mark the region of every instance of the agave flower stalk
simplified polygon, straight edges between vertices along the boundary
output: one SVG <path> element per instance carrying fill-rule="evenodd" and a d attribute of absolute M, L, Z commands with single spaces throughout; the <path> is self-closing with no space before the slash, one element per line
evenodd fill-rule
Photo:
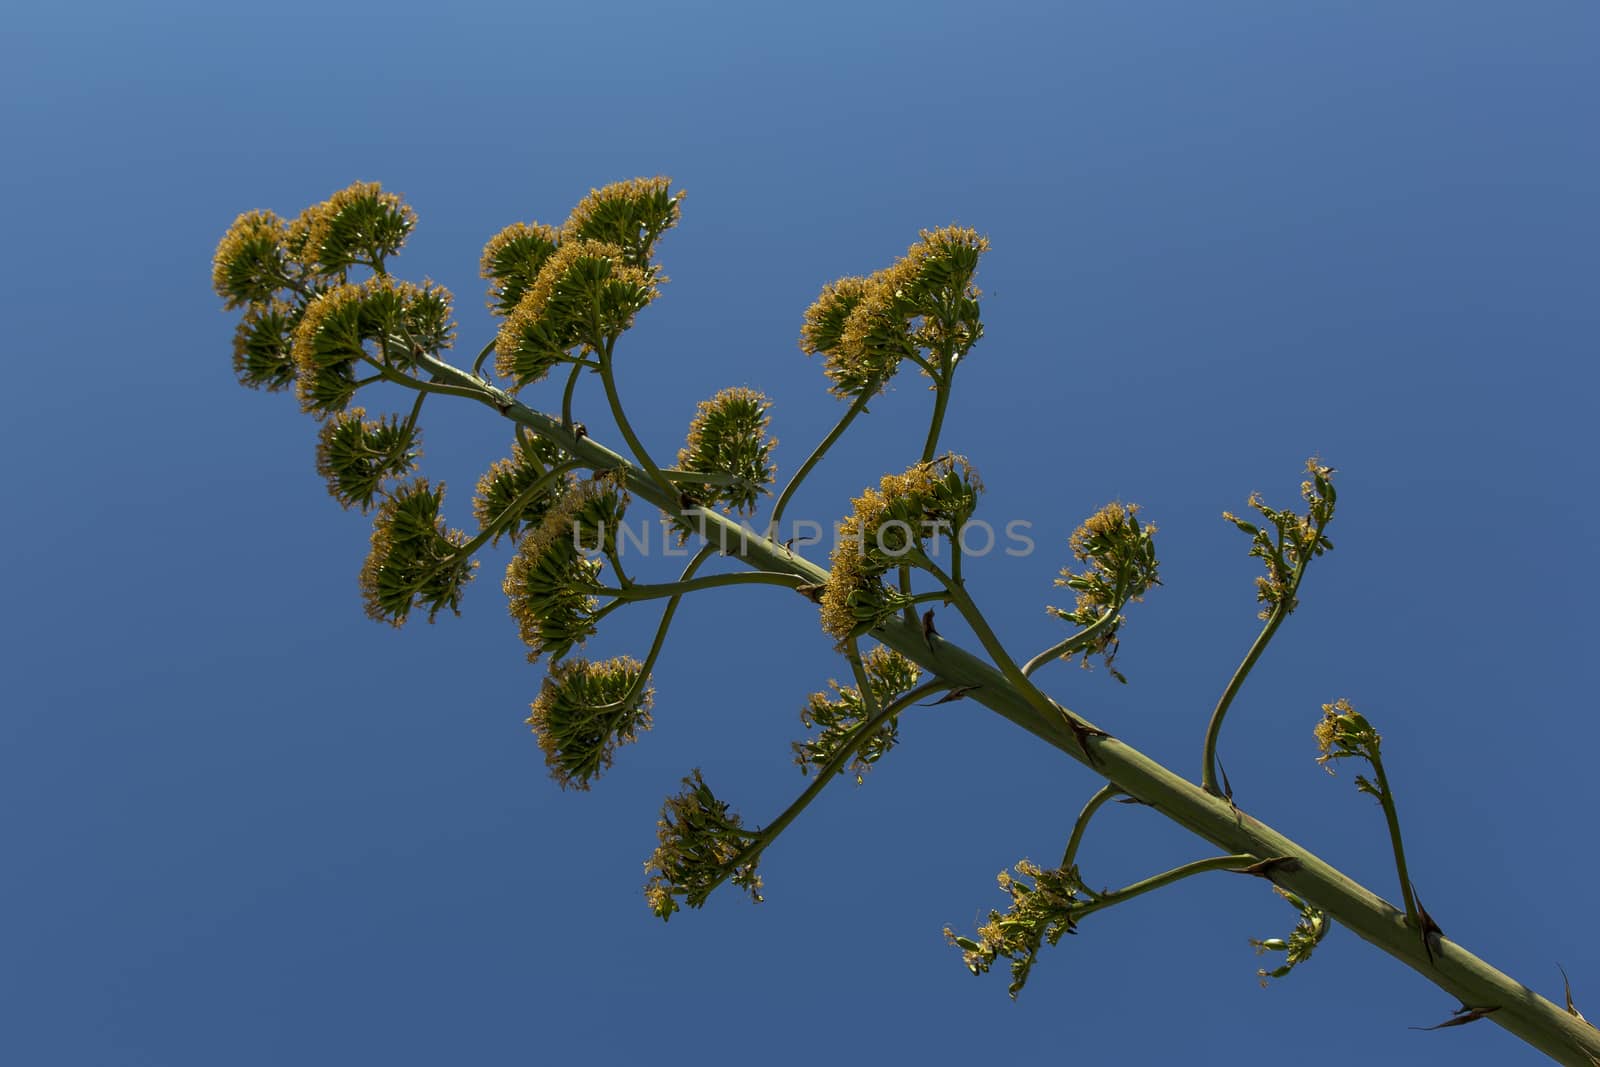
<path fill-rule="evenodd" d="M 559 661 L 604 612 L 641 599 L 668 599 L 648 660 L 653 663 L 680 598 L 710 587 L 770 583 L 818 601 L 857 682 L 852 696 L 827 703 L 826 734 L 816 740 L 816 779 L 765 829 L 747 828 L 695 771 L 663 810 L 647 899 L 663 919 L 729 879 L 759 898 L 756 860 L 824 787 L 855 761 L 871 762 L 892 739 L 883 730 L 924 696 L 975 700 L 1105 779 L 1073 825 L 1061 869 L 1018 868 L 1033 884 L 1006 876 L 1014 913 L 995 918 L 996 939 L 958 941 L 972 966 L 1009 955 L 1018 989 L 1040 943 L 1070 931 L 1077 918 L 1207 871 L 1231 870 L 1268 880 L 1302 915 L 1293 935 L 1256 943 L 1300 961 L 1336 921 L 1422 975 L 1464 1006 L 1449 1026 L 1488 1019 L 1562 1064 L 1600 1064 L 1600 1033 L 1573 1008 L 1549 1001 L 1442 935 L 1414 897 L 1375 732 L 1346 705 L 1331 705 L 1317 736 L 1327 757 L 1364 756 L 1378 778 L 1364 787 L 1383 802 L 1405 907 L 1399 909 L 1223 796 L 1213 770 L 1222 717 L 1296 599 L 1308 560 L 1323 552 L 1334 499 L 1329 467 L 1310 463 L 1305 517 L 1252 502 L 1276 532 L 1233 518 L 1268 569 L 1258 586 L 1267 624 L 1211 715 L 1199 783 L 1183 777 L 1051 698 L 1031 677 L 1050 659 L 1112 652 L 1122 608 L 1155 582 L 1154 553 L 1131 507 L 1107 506 L 1073 538 L 1073 553 L 1088 566 L 1061 581 L 1080 593 L 1076 608 L 1056 612 L 1079 628 L 1020 667 L 1003 646 L 955 568 L 945 571 L 912 539 L 899 557 L 865 550 L 836 554 L 831 571 L 683 489 L 708 486 L 725 506 L 748 507 L 770 478 L 759 438 L 693 451 L 696 470 L 667 471 L 654 462 L 626 420 L 613 372 L 616 339 L 658 292 L 652 245 L 677 219 L 678 198 L 661 178 L 596 189 L 561 229 L 517 224 L 493 239 L 483 261 L 493 309 L 505 319 L 495 348 L 506 389 L 466 370 L 441 357 L 453 334 L 446 294 L 389 282 L 385 269 L 415 222 L 408 207 L 375 185 L 355 185 L 289 223 L 267 212 L 241 216 L 219 247 L 212 281 L 228 306 L 248 308 L 235 343 L 235 365 L 244 384 L 278 390 L 294 384 L 311 414 L 347 421 L 341 446 L 354 476 L 344 496 L 360 504 L 369 479 L 398 478 L 407 450 L 396 443 L 392 466 L 360 470 L 361 440 L 389 441 L 347 409 L 374 378 L 418 393 L 474 399 L 562 458 L 521 492 L 509 466 L 495 499 L 508 500 L 475 539 L 443 526 L 443 490 L 418 477 L 383 490 L 369 568 L 385 614 L 400 622 L 420 596 L 432 612 L 457 605 L 478 546 L 547 512 L 541 523 L 582 515 L 584 546 L 603 550 L 593 562 L 563 548 L 565 627 L 529 642 Z M 920 463 L 859 497 L 852 521 L 861 532 L 886 519 L 937 517 L 958 534 L 982 488 L 955 456 L 935 461 L 953 371 L 981 334 L 972 272 L 987 243 L 968 230 L 927 231 L 900 262 L 869 277 L 835 282 L 808 314 L 803 348 L 822 356 L 835 393 L 853 406 L 800 472 L 809 470 L 903 362 L 919 367 L 934 383 L 934 408 Z M 649 721 L 646 665 L 621 658 L 557 662 L 533 716 L 558 780 L 583 788 Z M 1077 874 L 1076 854 L 1094 812 L 1119 796 L 1152 808 L 1220 851 L 1110 892 L 1092 893 Z M 619 516 L 629 494 L 707 542 L 677 582 L 637 583 L 618 572 L 618 586 L 601 583 L 606 518 Z M 585 368 L 596 371 L 632 458 L 614 452 L 571 419 L 572 386 Z M 980 641 L 981 657 L 942 637 L 913 605 L 948 599 Z M 545 414 L 516 395 L 563 362 L 571 367 L 559 415 Z M 542 524 L 519 549 L 524 588 L 534 600 L 550 591 L 535 550 L 550 544 Z M 713 552 L 741 561 L 751 571 L 701 576 L 694 571 Z M 914 668 L 894 670 L 858 645 L 867 636 Z M 520 606 L 523 624 L 541 623 L 542 602 Z M 745 396 L 740 435 L 760 428 Z M 582 490 L 565 481 L 577 469 L 596 473 Z M 372 270 L 375 280 L 352 286 L 351 270 Z M 800 479 L 778 496 L 779 516 Z M 592 593 L 616 598 L 597 612 Z M 913 571 L 937 587 L 917 591 Z"/>

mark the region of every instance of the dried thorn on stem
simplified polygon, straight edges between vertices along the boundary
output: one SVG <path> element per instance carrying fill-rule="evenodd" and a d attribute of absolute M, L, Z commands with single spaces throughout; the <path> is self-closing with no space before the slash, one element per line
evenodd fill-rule
<path fill-rule="evenodd" d="M 1433 1026 L 1421 1027 L 1411 1026 L 1410 1029 L 1421 1031 L 1431 1031 L 1449 1027 L 1465 1025 L 1483 1018 L 1500 1009 L 1499 1005 L 1479 1007 L 1470 1007 L 1464 1004 L 1459 1008 L 1455 1010 L 1452 1018 Z"/>
<path fill-rule="evenodd" d="M 1274 873 L 1293 873 L 1301 868 L 1301 861 L 1297 858 L 1290 856 L 1279 856 L 1266 858 L 1246 867 L 1236 869 L 1236 873 L 1248 874 L 1270 879 Z"/>
<path fill-rule="evenodd" d="M 1223 796 L 1236 815 L 1242 813 L 1235 802 L 1232 787 L 1219 755 L 1217 761 L 1217 766 L 1222 779 Z"/>
<path fill-rule="evenodd" d="M 1557 965 L 1563 976 L 1565 1001 L 1565 1007 L 1567 1012 L 1582 1021 L 1587 1021 L 1583 1015 L 1576 1008 L 1571 994 L 1570 981 L 1563 967 L 1558 963 Z"/>
<path fill-rule="evenodd" d="M 1435 963 L 1430 936 L 1443 937 L 1442 931 L 1432 917 L 1423 906 L 1413 884 L 1410 889 L 1417 908 L 1419 927 L 1419 933 L 1430 964 Z"/>
<path fill-rule="evenodd" d="M 1098 757 L 1090 747 L 1088 743 L 1089 739 L 1095 737 L 1111 739 L 1112 735 L 1104 731 L 1086 724 L 1069 713 L 1065 713 L 1063 718 L 1088 762 L 1097 768 L 1101 765 Z"/>
<path fill-rule="evenodd" d="M 927 703 L 917 706 L 930 707 L 962 699 L 981 686 L 975 685 L 959 685 L 952 688 L 942 697 L 937 700 Z"/>

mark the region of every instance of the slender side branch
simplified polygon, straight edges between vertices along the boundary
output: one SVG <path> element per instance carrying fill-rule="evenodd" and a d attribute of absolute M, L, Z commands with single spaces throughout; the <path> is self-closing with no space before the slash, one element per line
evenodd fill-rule
<path fill-rule="evenodd" d="M 572 413 L 573 402 L 577 383 L 585 364 L 580 361 L 575 361 L 566 382 L 563 393 L 561 410 L 562 426 L 571 432 L 575 424 Z"/>
<path fill-rule="evenodd" d="M 471 372 L 475 377 L 483 378 L 482 368 L 487 359 L 495 350 L 496 342 L 495 338 L 492 339 L 482 347 L 473 362 Z"/>
<path fill-rule="evenodd" d="M 869 721 L 876 716 L 878 709 L 872 685 L 863 663 L 860 651 L 860 639 L 857 635 L 848 641 L 845 654 L 853 673 L 866 717 Z M 851 745 L 852 751 L 859 746 Z"/>
<path fill-rule="evenodd" d="M 1420 930 L 1422 926 L 1415 894 L 1408 874 L 1397 811 L 1389 783 L 1380 758 L 1374 758 L 1372 762 L 1380 795 L 1379 800 L 1385 816 L 1392 845 L 1397 872 L 1408 921 Z M 1422 930 L 1424 938 L 1428 931 Z"/>
<path fill-rule="evenodd" d="M 859 414 L 865 411 L 869 399 L 877 390 L 878 384 L 875 380 L 862 390 L 845 413 L 818 445 L 786 484 L 777 498 L 768 526 L 768 537 L 776 537 L 781 528 L 781 518 L 790 500 L 806 477 Z"/>
<path fill-rule="evenodd" d="M 1064 853 L 1060 868 L 1065 869 L 1071 867 L 1074 863 L 1078 849 L 1090 821 L 1099 808 L 1123 792 L 1119 787 L 1109 783 L 1094 794 L 1077 817 Z"/>
<path fill-rule="evenodd" d="M 1213 712 L 1206 731 L 1203 748 L 1202 788 L 1214 795 L 1222 795 L 1217 775 L 1217 749 L 1224 717 L 1244 682 L 1284 620 L 1295 609 L 1297 593 L 1313 554 L 1308 550 L 1297 560 L 1287 592 L 1277 600 L 1265 625 L 1229 682 Z M 1316 524 L 1310 544 L 1315 546 L 1322 535 L 1326 521 Z"/>
<path fill-rule="evenodd" d="M 624 411 L 614 378 L 612 351 L 615 342 L 609 339 L 599 355 L 600 361 L 599 371 L 607 398 L 614 420 L 638 463 L 655 483 L 670 490 L 670 484 L 635 433 Z M 669 514 L 677 514 L 682 508 L 675 507 L 667 510 Z"/>
<path fill-rule="evenodd" d="M 754 839 L 731 861 L 724 865 L 724 873 L 711 887 L 718 885 L 739 868 L 751 865 L 833 780 L 864 743 L 889 719 L 901 713 L 931 693 L 949 685 L 938 680 L 923 683 L 903 694 L 865 720 L 857 729 L 857 737 L 851 744 L 843 746 L 819 769 L 815 778 L 801 794 L 773 821 L 754 835 Z"/>
<path fill-rule="evenodd" d="M 706 589 L 730 586 L 764 584 L 793 589 L 800 582 L 795 575 L 776 571 L 744 571 L 725 573 L 666 583 L 634 583 L 620 588 L 596 586 L 591 591 L 601 595 L 613 596 L 623 601 L 638 601 L 680 596 Z"/>
<path fill-rule="evenodd" d="M 610 711 L 620 707 L 631 705 L 646 684 L 662 649 L 677 607 L 685 594 L 679 593 L 671 597 L 664 608 L 652 643 L 635 681 L 624 696 L 618 700 L 596 707 L 594 711 Z M 691 579 L 701 564 L 715 553 L 715 549 L 709 545 L 701 548 L 686 566 L 679 580 L 684 583 Z"/>
<path fill-rule="evenodd" d="M 1215 795 L 1222 795 L 1216 772 L 1217 750 L 1223 720 L 1239 690 L 1288 613 L 1287 601 L 1276 606 L 1266 624 L 1253 643 L 1246 656 L 1230 679 L 1209 720 L 1203 747 L 1203 767 L 1202 786 Z"/>
<path fill-rule="evenodd" d="M 930 463 L 937 453 L 938 442 L 947 408 L 951 390 L 948 373 L 934 378 L 936 395 L 928 432 L 920 462 Z"/>
<path fill-rule="evenodd" d="M 1191 862 L 1142 880 L 1117 890 L 1098 894 L 1095 899 L 1074 912 L 1074 918 L 1080 918 L 1161 888 L 1196 874 L 1221 870 L 1237 870 L 1256 862 L 1256 856 L 1246 853 L 1213 857 Z"/>
<path fill-rule="evenodd" d="M 924 557 L 923 564 L 945 587 L 947 595 L 974 633 L 1001 673 L 1042 719 L 1066 724 L 1066 712 L 1028 680 L 996 636 L 979 608 L 962 586 L 957 584 L 936 565 Z"/>
<path fill-rule="evenodd" d="M 1022 674 L 1027 677 L 1046 664 L 1068 656 L 1092 645 L 1102 632 L 1114 624 L 1121 610 L 1127 604 L 1125 597 L 1093 623 L 1037 654 L 1022 667 Z"/>

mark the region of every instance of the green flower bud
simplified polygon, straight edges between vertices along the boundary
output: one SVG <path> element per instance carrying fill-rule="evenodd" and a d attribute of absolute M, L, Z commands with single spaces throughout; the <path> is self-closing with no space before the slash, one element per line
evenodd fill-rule
<path fill-rule="evenodd" d="M 502 316 L 511 314 L 534 282 L 541 268 L 559 246 L 559 231 L 552 227 L 534 224 L 515 223 L 496 234 L 486 245 L 481 259 L 481 275 L 489 281 L 488 302 L 491 310 Z"/>
<path fill-rule="evenodd" d="M 628 262 L 623 248 L 606 242 L 569 237 L 550 255 L 499 331 L 496 340 L 497 372 L 520 386 L 543 379 L 550 369 L 581 345 L 597 351 L 632 325 L 636 314 L 658 295 L 658 276 Z"/>
<path fill-rule="evenodd" d="M 330 494 L 345 508 L 358 507 L 366 513 L 385 482 L 402 478 L 411 472 L 420 453 L 418 431 L 392 414 L 375 421 L 364 421 L 364 408 L 356 407 L 336 415 L 324 424 L 319 432 L 316 459 L 318 472 L 327 480 Z"/>
<path fill-rule="evenodd" d="M 758 835 L 743 828 L 741 818 L 730 810 L 727 803 L 716 798 L 697 769 L 682 781 L 686 789 L 665 801 L 658 824 L 658 846 L 644 866 L 649 874 L 645 889 L 646 901 L 653 913 L 665 920 L 680 909 L 679 898 L 690 908 L 701 907 L 713 889 L 725 879 L 745 889 L 756 903 L 761 901 L 761 879 L 756 872 L 756 862 L 738 863 L 743 847 Z"/>
<path fill-rule="evenodd" d="M 558 660 L 596 631 L 596 591 L 603 564 L 583 554 L 611 547 L 626 506 L 626 496 L 615 482 L 608 480 L 574 483 L 549 509 L 538 526 L 528 533 L 508 566 L 503 588 L 523 641 L 530 648 L 528 659 L 535 662 L 544 654 Z"/>
<path fill-rule="evenodd" d="M 865 701 L 859 687 L 843 686 L 830 679 L 833 698 L 822 692 L 813 693 L 801 713 L 802 722 L 809 728 L 819 728 L 819 735 L 794 744 L 795 760 L 804 774 L 823 767 L 845 749 L 856 749 L 848 767 L 860 785 L 867 770 L 890 750 L 898 740 L 898 716 L 891 717 L 878 725 L 864 741 L 860 735 L 873 708 L 881 709 L 917 685 L 920 670 L 906 657 L 883 646 L 876 646 L 863 660 L 862 665 L 868 680 L 871 703 Z M 841 766 L 838 773 L 844 774 L 847 767 Z"/>
<path fill-rule="evenodd" d="M 611 765 L 616 748 L 634 742 L 638 731 L 650 729 L 653 691 L 647 684 L 640 663 L 625 656 L 601 662 L 572 659 L 553 667 L 532 707 L 528 723 L 534 729 L 553 777 L 564 788 L 588 789 L 593 779 Z"/>
<path fill-rule="evenodd" d="M 365 265 L 381 272 L 385 258 L 398 252 L 416 223 L 416 214 L 397 194 L 383 192 L 379 184 L 357 182 L 303 212 L 291 227 L 290 240 L 296 258 L 311 272 L 322 277 L 337 277 L 341 280 L 349 266 Z"/>
<path fill-rule="evenodd" d="M 369 554 L 358 578 L 369 617 L 398 627 L 404 624 L 412 608 L 426 606 L 430 623 L 443 607 L 459 614 L 459 604 L 465 585 L 472 579 L 477 563 L 459 551 L 468 539 L 460 530 L 447 530 L 439 513 L 444 496 L 444 484 L 433 490 L 425 478 L 418 478 L 397 487 L 377 506 Z"/>
<path fill-rule="evenodd" d="M 250 388 L 262 388 L 272 392 L 283 390 L 295 384 L 296 366 L 292 352 L 293 336 L 303 311 L 301 307 L 276 299 L 267 302 L 252 304 L 236 329 L 233 347 L 233 366 L 240 383 Z"/>
<path fill-rule="evenodd" d="M 255 211 L 240 215 L 224 234 L 215 253 L 213 265 L 213 286 L 228 310 L 249 304 L 270 303 L 279 291 L 288 286 L 288 229 L 283 219 L 269 211 Z"/>
<path fill-rule="evenodd" d="M 682 470 L 726 475 L 735 480 L 728 484 L 681 482 L 681 488 L 709 507 L 721 502 L 742 513 L 754 513 L 760 495 L 768 494 L 777 469 L 770 459 L 776 440 L 769 435 L 771 401 L 763 394 L 749 388 L 735 387 L 722 390 L 711 399 L 701 402 L 693 419 L 685 446 L 678 452 L 678 466 Z"/>
<path fill-rule="evenodd" d="M 592 190 L 577 206 L 561 230 L 563 239 L 592 240 L 615 245 L 623 250 L 624 263 L 642 268 L 649 265 L 655 243 L 664 232 L 677 224 L 683 192 L 671 193 L 669 178 L 658 176 L 614 183 Z"/>
<path fill-rule="evenodd" d="M 478 482 L 473 508 L 481 530 L 499 524 L 491 542 L 497 545 L 502 535 L 517 539 L 524 530 L 538 526 L 555 502 L 571 484 L 570 476 L 564 476 L 546 489 L 517 505 L 523 496 L 545 479 L 551 469 L 566 460 L 559 448 L 542 438 L 531 437 L 515 444 L 510 458 L 497 460 Z"/>

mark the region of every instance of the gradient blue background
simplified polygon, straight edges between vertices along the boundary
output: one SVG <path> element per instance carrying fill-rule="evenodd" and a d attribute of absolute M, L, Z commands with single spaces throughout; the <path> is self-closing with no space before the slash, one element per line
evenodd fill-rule
<path fill-rule="evenodd" d="M 1052 861 L 1094 777 L 970 702 L 919 713 L 863 788 L 840 782 L 766 857 L 764 906 L 728 892 L 663 926 L 639 896 L 659 801 L 695 765 L 755 823 L 772 817 L 803 784 L 787 753 L 805 695 L 842 671 L 811 611 L 781 592 L 725 589 L 686 605 L 657 677 L 657 725 L 589 795 L 557 790 L 522 719 L 538 686 L 496 589 L 505 551 L 488 556 L 462 616 L 397 632 L 363 618 L 355 582 L 368 527 L 330 502 L 312 469 L 312 425 L 288 398 L 240 390 L 228 366 L 232 324 L 207 284 L 214 243 L 241 210 L 293 212 L 354 180 L 382 180 L 422 216 L 399 271 L 455 290 L 465 359 L 492 330 L 476 268 L 482 242 L 511 220 L 559 221 L 591 185 L 664 172 L 689 191 L 682 224 L 660 248 L 671 283 L 622 348 L 621 381 L 647 442 L 670 455 L 698 400 L 731 383 L 768 390 L 788 470 L 842 410 L 794 342 L 803 310 L 826 280 L 887 265 L 925 226 L 971 224 L 994 241 L 981 270 L 987 336 L 960 374 L 945 441 L 972 458 L 989 484 L 985 516 L 1032 520 L 1039 551 L 973 563 L 971 587 L 1020 655 L 1062 635 L 1044 611 L 1069 529 L 1109 498 L 1139 501 L 1157 524 L 1166 585 L 1130 613 L 1118 687 L 1102 670 L 1050 669 L 1054 695 L 1147 752 L 1195 775 L 1204 717 L 1257 629 L 1245 539 L 1217 518 L 1255 489 L 1292 501 L 1304 457 L 1318 451 L 1341 470 L 1335 552 L 1315 565 L 1296 613 L 1234 707 L 1223 752 L 1240 804 L 1394 899 L 1393 873 L 1378 808 L 1312 762 L 1319 703 L 1347 695 L 1382 728 L 1417 885 L 1445 932 L 1553 998 L 1565 964 L 1581 1007 L 1600 1015 L 1600 946 L 1594 933 L 1596 688 L 1594 435 L 1600 10 L 1590 2 L 1450 3 L 503 5 L 82 6 L 12 12 L 4 40 L 3 277 L 9 350 L 0 445 L 9 461 L 0 783 L 6 862 L 0 872 L 0 1059 L 19 1065 L 702 1062 L 1243 1062 L 1287 1051 L 1299 1064 L 1540 1063 L 1493 1025 L 1416 1034 L 1457 1006 L 1439 990 L 1341 929 L 1288 981 L 1260 990 L 1248 938 L 1286 934 L 1294 915 L 1259 883 L 1216 874 L 1096 917 L 1043 960 L 1018 1004 L 999 975 L 973 980 L 939 933 L 1003 902 L 993 875 L 1022 856 Z M 907 372 L 812 481 L 792 514 L 831 522 L 868 480 L 916 456 L 929 396 Z M 1081 854 L 1090 881 L 1114 885 L 1208 853 L 1205 846 L 1139 809 L 1107 809 Z M 426 472 L 450 482 L 449 514 L 466 525 L 471 482 L 507 445 L 507 427 L 475 406 L 443 402 L 426 413 Z M 643 653 L 654 612 L 607 625 L 590 654 Z"/>

